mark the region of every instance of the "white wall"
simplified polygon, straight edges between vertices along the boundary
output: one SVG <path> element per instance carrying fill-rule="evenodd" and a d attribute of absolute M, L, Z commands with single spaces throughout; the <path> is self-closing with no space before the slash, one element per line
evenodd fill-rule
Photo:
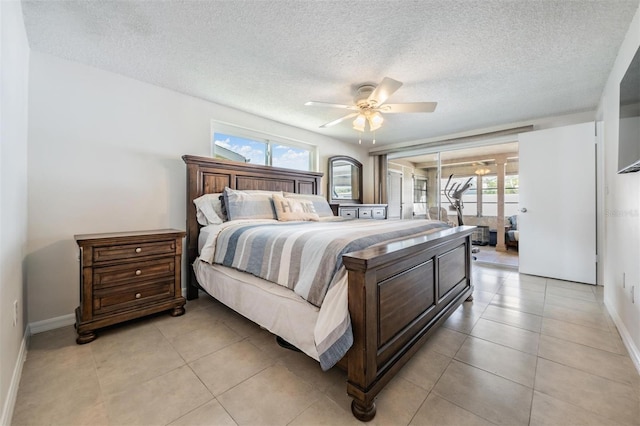
<path fill-rule="evenodd" d="M 29 49 L 24 26 L 20 1 L 0 1 L 0 72 L 1 76 L 0 91 L 1 95 L 0 114 L 0 295 L 0 408 L 0 424 L 9 424 L 17 390 L 25 341 L 25 308 L 23 263 L 26 252 L 27 234 L 27 120 Z M 18 303 L 18 323 L 13 326 L 14 300 Z"/>
<path fill-rule="evenodd" d="M 321 166 L 326 173 L 328 156 L 340 154 L 353 156 L 364 164 L 365 198 L 371 199 L 373 191 L 372 161 L 364 148 L 342 142 L 118 75 L 37 52 L 32 52 L 30 75 L 29 118 L 29 187 L 28 212 L 29 236 L 27 267 L 29 322 L 37 322 L 71 314 L 78 304 L 78 264 L 74 234 L 163 228 L 172 227 L 185 230 L 186 171 L 181 156 L 187 154 L 208 156 L 210 152 L 210 127 L 214 119 L 318 145 Z"/>
<path fill-rule="evenodd" d="M 640 173 L 617 175 L 618 149 L 619 83 L 636 51 L 640 46 L 640 7 L 632 22 L 605 87 L 598 111 L 598 119 L 604 122 L 604 211 L 604 269 L 605 303 L 615 321 L 637 367 L 640 372 Z M 631 286 L 635 286 L 635 303 L 632 303 Z M 626 273 L 626 285 L 623 289 L 622 273 Z"/>

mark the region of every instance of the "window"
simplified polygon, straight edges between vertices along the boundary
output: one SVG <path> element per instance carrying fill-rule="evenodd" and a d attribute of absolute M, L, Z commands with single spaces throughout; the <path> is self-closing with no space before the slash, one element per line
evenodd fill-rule
<path fill-rule="evenodd" d="M 497 202 L 498 198 L 497 183 L 497 176 L 493 175 L 482 176 L 482 216 L 497 216 Z M 519 175 L 505 175 L 504 202 L 504 214 L 506 217 L 517 214 L 518 210 L 519 194 L 518 188 L 519 184 Z"/>
<path fill-rule="evenodd" d="M 518 214 L 519 192 L 519 175 L 506 175 L 505 178 L 505 195 L 504 212 L 506 217 Z"/>
<path fill-rule="evenodd" d="M 277 144 L 272 147 L 272 166 L 288 168 L 300 170 L 310 170 L 311 162 L 311 152 L 307 149 Z"/>
<path fill-rule="evenodd" d="M 482 177 L 482 207 L 481 212 L 482 216 L 497 216 L 497 175 L 487 175 Z"/>
<path fill-rule="evenodd" d="M 427 194 L 428 182 L 427 178 L 418 176 L 414 176 L 413 199 L 413 215 L 418 217 L 422 217 L 426 216 L 427 212 L 427 201 L 428 203 Z"/>
<path fill-rule="evenodd" d="M 267 159 L 268 147 L 266 142 L 258 141 L 220 133 L 214 133 L 214 156 L 216 157 L 262 165 L 267 165 Z"/>
<path fill-rule="evenodd" d="M 257 132 L 221 124 L 214 122 L 211 127 L 214 127 L 212 141 L 212 157 L 221 158 L 254 164 L 286 168 L 307 171 L 315 170 L 316 147 L 301 142 L 293 141 Z"/>

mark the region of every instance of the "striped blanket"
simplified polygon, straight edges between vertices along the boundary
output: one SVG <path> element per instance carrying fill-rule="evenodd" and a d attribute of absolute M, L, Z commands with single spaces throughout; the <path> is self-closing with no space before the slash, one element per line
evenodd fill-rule
<path fill-rule="evenodd" d="M 225 228 L 218 236 L 214 262 L 246 272 L 289 288 L 315 306 L 320 307 L 336 273 L 342 265 L 342 255 L 381 243 L 447 227 L 443 222 L 418 220 L 412 221 L 394 221 L 356 220 L 335 222 L 291 222 L 267 224 L 247 224 Z"/>
<path fill-rule="evenodd" d="M 348 295 L 347 272 L 342 263 L 342 255 L 378 244 L 437 231 L 450 226 L 442 222 L 420 220 L 408 221 L 349 220 L 324 222 L 282 222 L 272 221 L 225 223 L 220 226 L 208 237 L 199 257 L 206 262 L 222 264 L 257 276 L 289 288 L 314 305 L 320 307 L 318 320 L 313 333 L 319 362 L 323 370 L 328 370 L 345 355 L 353 342 L 353 338 L 348 310 Z"/>

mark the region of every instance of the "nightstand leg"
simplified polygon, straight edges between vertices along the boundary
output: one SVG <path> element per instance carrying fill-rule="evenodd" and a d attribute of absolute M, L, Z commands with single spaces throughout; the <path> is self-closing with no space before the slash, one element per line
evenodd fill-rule
<path fill-rule="evenodd" d="M 77 338 L 76 341 L 77 344 L 84 344 L 89 343 L 96 339 L 98 337 L 97 336 L 94 331 L 84 331 L 80 333 L 79 333 Z"/>

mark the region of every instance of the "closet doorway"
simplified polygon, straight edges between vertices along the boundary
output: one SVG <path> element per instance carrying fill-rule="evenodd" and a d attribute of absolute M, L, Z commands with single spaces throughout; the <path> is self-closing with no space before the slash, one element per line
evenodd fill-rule
<path fill-rule="evenodd" d="M 468 180 L 471 186 L 462 196 L 462 217 L 464 225 L 473 225 L 478 227 L 473 239 L 480 251 L 477 255 L 477 261 L 517 269 L 519 265 L 519 236 L 517 226 L 519 195 L 519 151 L 518 142 L 511 141 L 498 144 L 444 150 L 440 146 L 438 152 L 413 153 L 409 156 L 402 157 L 399 153 L 388 156 L 388 169 L 402 171 L 401 175 L 413 177 L 399 181 L 389 177 L 388 196 L 389 208 L 398 198 L 402 201 L 402 194 L 412 194 L 413 199 L 401 204 L 404 208 L 402 213 L 404 218 L 428 218 L 445 221 L 454 226 L 459 225 L 456 211 L 450 207 L 450 203 L 445 190 L 449 181 L 448 189 L 462 187 Z M 415 198 L 419 193 L 420 199 Z"/>

